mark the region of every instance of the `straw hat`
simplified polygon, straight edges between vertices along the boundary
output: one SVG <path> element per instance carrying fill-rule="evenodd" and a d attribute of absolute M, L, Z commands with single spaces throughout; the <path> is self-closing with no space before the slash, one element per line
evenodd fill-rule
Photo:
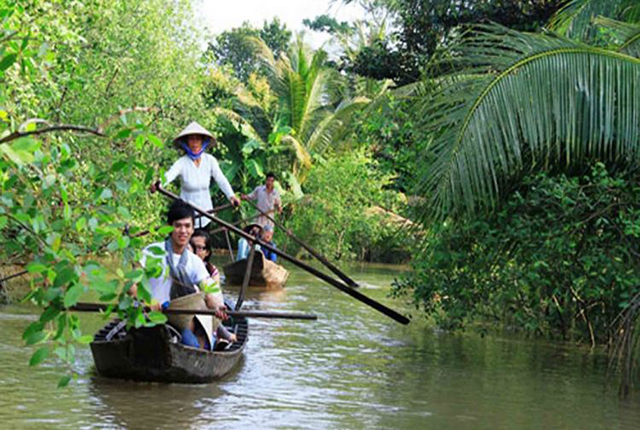
<path fill-rule="evenodd" d="M 204 299 L 204 293 L 198 292 L 171 300 L 169 303 L 169 309 L 208 310 Z M 205 330 L 209 340 L 211 344 L 212 335 L 220 322 L 211 315 L 195 315 L 195 317 Z M 193 315 L 175 315 L 169 314 L 168 319 L 170 323 L 180 330 L 182 330 L 188 327 Z"/>
<path fill-rule="evenodd" d="M 206 129 L 199 124 L 197 122 L 193 121 L 176 136 L 173 141 L 175 146 L 181 149 L 180 144 L 187 136 L 192 135 L 200 135 L 204 136 L 204 141 L 212 140 L 215 144 L 215 139 L 213 135 Z"/>

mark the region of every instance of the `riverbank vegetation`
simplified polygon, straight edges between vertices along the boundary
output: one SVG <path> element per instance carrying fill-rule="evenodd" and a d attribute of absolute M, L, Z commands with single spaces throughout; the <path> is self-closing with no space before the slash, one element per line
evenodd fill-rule
<path fill-rule="evenodd" d="M 30 275 L 30 298 L 47 311 L 24 333 L 27 344 L 42 344 L 31 361 L 35 364 L 52 352 L 72 362 L 74 344 L 90 341 L 68 309 L 90 290 L 104 301 L 119 301 L 119 312 L 129 309 L 128 287 L 152 274 L 130 268 L 144 242 L 122 234 L 152 227 L 152 238 L 161 237 L 164 202 L 146 191 L 177 155 L 168 143 L 180 128 L 194 119 L 213 131 L 221 144 L 211 149 L 236 191 L 246 193 L 263 182 L 268 170 L 276 173 L 285 204 L 282 220 L 292 232 L 333 260 L 412 261 L 413 273 L 395 282 L 393 295 L 407 300 L 442 327 L 458 330 L 477 323 L 593 345 L 621 345 L 617 322 L 638 303 L 638 237 L 637 168 L 640 9 L 633 1 L 573 0 L 474 1 L 462 3 L 450 0 L 359 0 L 368 15 L 362 22 L 341 22 L 328 16 L 310 17 L 307 27 L 331 35 L 331 48 L 313 48 L 276 18 L 257 29 L 247 24 L 214 36 L 195 16 L 192 2 L 157 0 L 25 1 L 0 0 L 0 221 L 3 267 L 26 267 Z M 305 254 L 280 231 L 275 237 L 280 248 L 304 258 Z M 108 252 L 122 263 L 108 270 L 92 260 Z M 132 324 L 147 324 L 139 309 L 126 313 Z M 250 207 L 227 218 L 248 217 Z M 633 349 L 617 348 L 620 358 Z"/>

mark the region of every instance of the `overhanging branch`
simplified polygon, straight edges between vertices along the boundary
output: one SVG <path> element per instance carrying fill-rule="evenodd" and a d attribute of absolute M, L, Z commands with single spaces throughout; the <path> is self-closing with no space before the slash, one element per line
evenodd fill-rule
<path fill-rule="evenodd" d="M 51 132 L 60 131 L 72 131 L 88 133 L 101 137 L 107 137 L 100 129 L 95 129 L 83 126 L 73 125 L 66 125 L 57 125 L 44 128 L 37 130 L 23 132 L 15 131 L 4 137 L 0 139 L 0 144 L 4 143 L 23 137 L 42 134 Z"/>

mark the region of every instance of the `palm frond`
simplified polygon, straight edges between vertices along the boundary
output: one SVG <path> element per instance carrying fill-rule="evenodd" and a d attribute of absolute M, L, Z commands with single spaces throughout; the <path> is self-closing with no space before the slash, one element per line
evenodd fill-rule
<path fill-rule="evenodd" d="M 261 143 L 261 144 L 266 146 L 265 142 L 259 134 L 255 129 L 252 124 L 247 121 L 246 119 L 236 112 L 232 110 L 223 108 L 214 108 L 213 111 L 216 116 L 225 118 L 230 121 L 241 130 L 244 135 Z"/>
<path fill-rule="evenodd" d="M 293 148 L 296 155 L 297 164 L 294 168 L 294 175 L 299 171 L 301 166 L 305 170 L 309 169 L 312 164 L 312 160 L 310 155 L 303 144 L 294 137 L 290 135 L 287 135 L 282 138 L 281 143 L 290 145 Z"/>
<path fill-rule="evenodd" d="M 640 57 L 640 24 L 633 24 L 619 21 L 603 17 L 599 17 L 594 20 L 595 25 L 613 30 L 617 37 L 622 42 L 617 50 L 636 57 Z"/>
<path fill-rule="evenodd" d="M 481 27 L 481 31 L 461 46 L 460 69 L 446 78 L 431 96 L 423 98 L 421 116 L 427 118 L 426 128 L 435 138 L 424 159 L 433 160 L 422 173 L 419 188 L 428 200 L 423 216 L 444 216 L 462 210 L 472 211 L 493 206 L 505 181 L 533 165 L 552 164 L 567 166 L 591 157 L 599 157 L 614 160 L 632 160 L 638 157 L 638 136 L 640 132 L 640 60 L 627 55 L 591 47 L 558 37 L 521 33 L 494 25 Z M 479 74 L 484 78 L 468 79 Z"/>
<path fill-rule="evenodd" d="M 334 112 L 326 116 L 322 121 L 318 123 L 307 141 L 307 147 L 312 153 L 319 154 L 323 154 L 330 147 L 340 143 L 348 125 L 354 113 L 361 111 L 370 103 L 370 100 L 365 98 L 358 98 L 351 100 L 346 100 L 341 103 Z"/>
<path fill-rule="evenodd" d="M 635 0 L 569 0 L 554 16 L 551 20 L 550 24 L 550 28 L 555 31 L 570 38 L 586 42 L 595 40 L 598 36 L 597 28 L 593 26 L 593 20 L 599 16 L 620 19 L 626 18 L 626 22 L 636 22 L 640 17 L 640 4 Z"/>

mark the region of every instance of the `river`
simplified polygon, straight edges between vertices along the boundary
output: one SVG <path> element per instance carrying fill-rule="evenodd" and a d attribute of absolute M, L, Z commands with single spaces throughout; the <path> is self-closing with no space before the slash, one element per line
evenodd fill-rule
<path fill-rule="evenodd" d="M 103 379 L 94 375 L 89 347 L 79 349 L 76 370 L 82 375 L 63 390 L 55 387 L 63 368 L 50 360 L 35 369 L 27 367 L 31 349 L 23 346 L 20 333 L 36 317 L 33 309 L 25 305 L 0 305 L 0 428 L 297 428 L 511 429 L 640 429 L 640 395 L 624 401 L 617 398 L 615 386 L 605 387 L 606 355 L 566 344 L 492 336 L 446 334 L 428 327 L 418 318 L 405 328 L 309 275 L 287 266 L 293 272 L 285 289 L 277 291 L 250 290 L 245 307 L 282 311 L 312 312 L 320 316 L 317 322 L 255 319 L 251 321 L 250 339 L 242 362 L 229 376 L 215 383 L 202 385 L 154 384 Z M 353 265 L 348 272 L 362 284 L 362 292 L 395 308 L 399 305 L 386 298 L 391 281 L 403 269 L 387 266 Z M 83 326 L 93 331 L 103 323 L 99 316 L 82 314 Z M 228 295 L 234 297 L 238 289 L 229 289 Z"/>

